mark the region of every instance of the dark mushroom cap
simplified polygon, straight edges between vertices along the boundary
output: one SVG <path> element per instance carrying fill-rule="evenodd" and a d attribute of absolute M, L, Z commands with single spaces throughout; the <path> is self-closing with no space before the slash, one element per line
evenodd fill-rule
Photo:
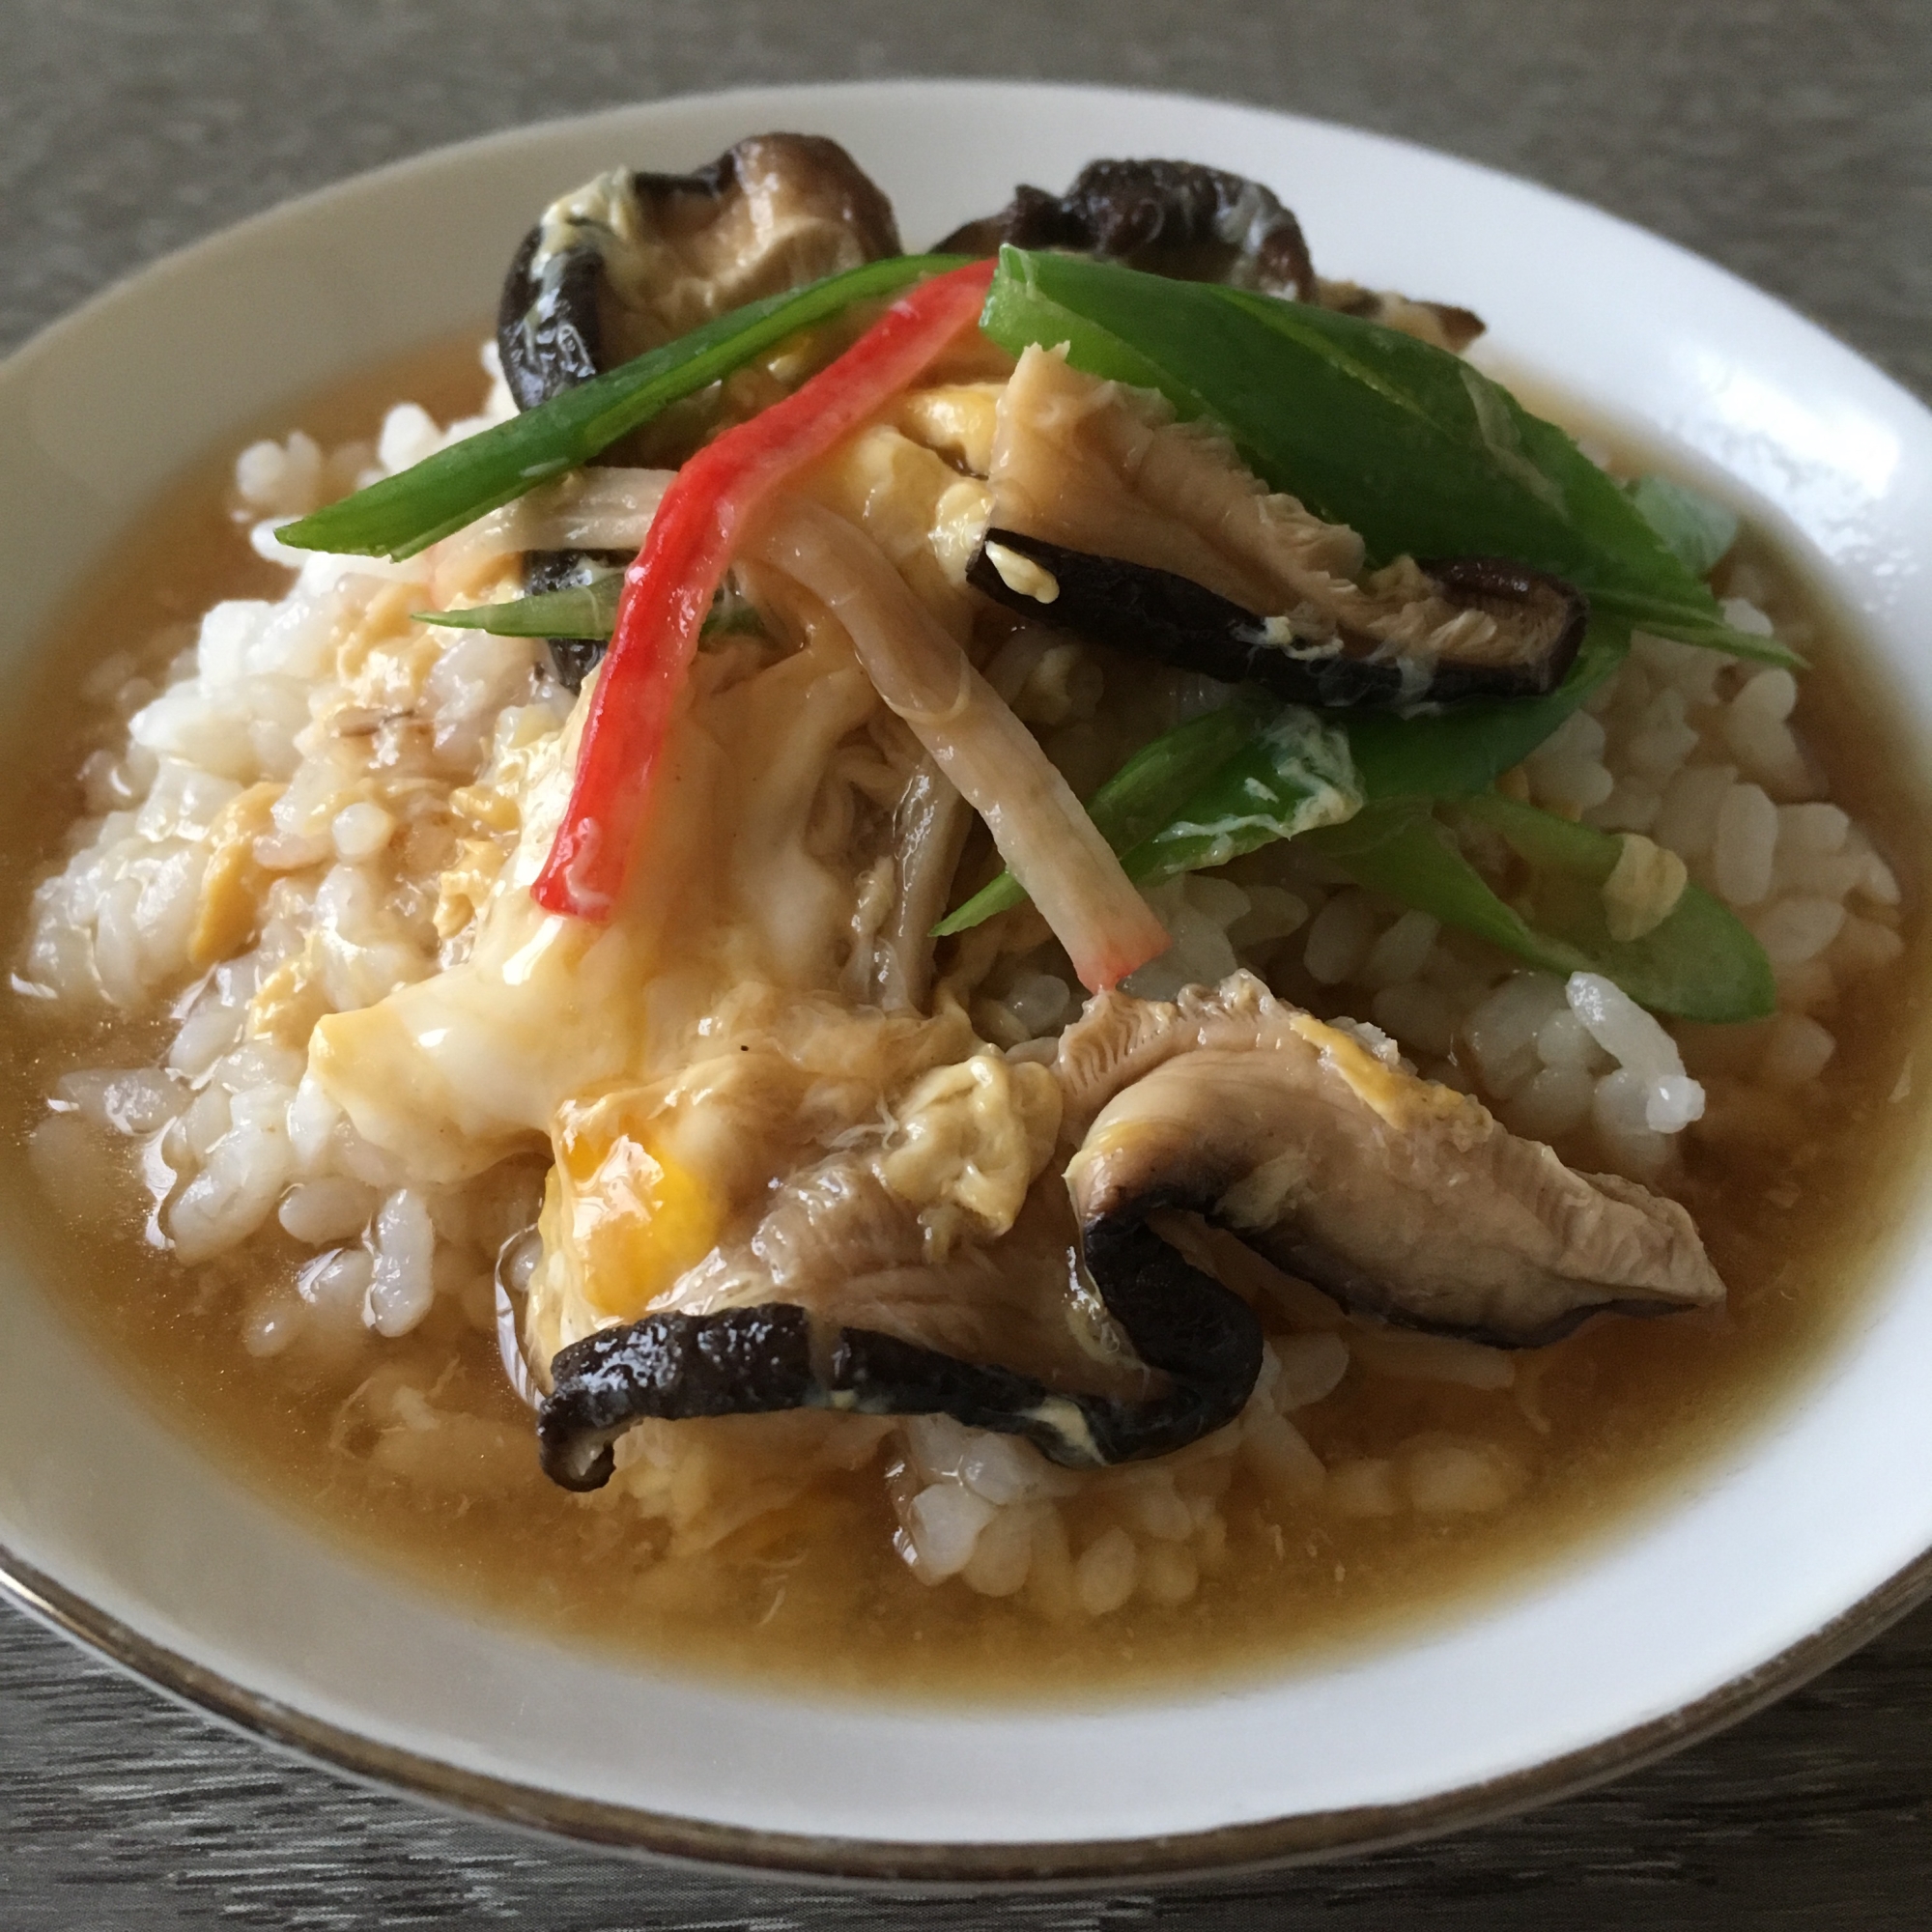
<path fill-rule="evenodd" d="M 601 1488 L 614 1470 L 614 1439 L 637 1421 L 818 1407 L 879 1415 L 945 1414 L 972 1427 L 1023 1436 L 1063 1466 L 1099 1466 L 1170 1453 L 1227 1424 L 1240 1412 L 1261 1370 L 1262 1331 L 1252 1309 L 1217 1281 L 1195 1269 L 1134 1216 L 1115 1216 L 1086 1232 L 1085 1262 L 1100 1298 L 1145 1363 L 1166 1376 L 1166 1389 L 1141 1400 L 1055 1390 L 1034 1378 L 1000 1366 L 969 1362 L 894 1335 L 817 1321 L 799 1305 L 774 1302 L 694 1316 L 668 1312 L 592 1335 L 557 1352 L 551 1364 L 552 1393 L 538 1414 L 542 1466 L 558 1485 L 578 1491 Z"/>
<path fill-rule="evenodd" d="M 1066 1179 L 1091 1246 L 1110 1227 L 1137 1227 L 1154 1206 L 1189 1207 L 1229 1231 L 1268 1261 L 1352 1309 L 1395 1323 L 1507 1347 L 1541 1347 L 1600 1314 L 1648 1315 L 1719 1306 L 1725 1293 L 1683 1207 L 1619 1177 L 1576 1174 L 1547 1147 L 1513 1136 L 1473 1098 L 1419 1077 L 1394 1055 L 1275 999 L 1254 976 L 1238 972 L 1217 988 L 1188 987 L 1173 1005 L 1101 994 L 1062 1038 L 1057 1065 L 1071 1122 L 1087 1131 Z"/>
<path fill-rule="evenodd" d="M 961 226 L 937 245 L 942 252 L 991 254 L 1004 244 L 1083 252 L 1177 278 L 1224 282 L 1305 299 L 1315 297 L 1315 277 L 1299 223 L 1267 187 L 1236 175 L 1186 161 L 1105 159 L 1089 163 L 1061 197 L 1022 184 L 1003 212 Z"/>
<path fill-rule="evenodd" d="M 505 378 L 521 409 L 528 409 L 715 313 L 901 250 L 890 201 L 838 144 L 821 136 L 775 133 L 748 137 L 706 165 L 686 174 L 630 173 L 640 235 L 635 240 L 592 219 L 575 225 L 571 239 L 537 269 L 547 223 L 534 225 L 522 242 L 506 276 L 499 304 L 497 338 Z M 641 286 L 620 269 L 640 244 L 665 248 L 664 284 Z"/>
<path fill-rule="evenodd" d="M 528 411 L 601 373 L 604 367 L 600 292 L 606 275 L 601 255 L 589 246 L 570 250 L 556 265 L 548 298 L 532 276 L 532 267 L 542 240 L 541 226 L 531 227 L 513 257 L 499 298 L 496 338 L 505 382 L 520 411 Z"/>
<path fill-rule="evenodd" d="M 640 286 L 636 272 L 612 273 L 634 242 L 592 219 L 577 224 L 572 239 L 539 266 L 547 221 L 532 226 L 511 262 L 500 296 L 496 337 L 505 380 L 520 410 L 532 409 L 714 313 L 900 250 L 891 202 L 838 143 L 821 136 L 771 132 L 743 140 L 704 166 L 684 175 L 632 171 L 624 183 L 637 203 L 643 242 L 660 246 L 669 287 Z M 526 565 L 526 589 L 532 594 L 580 583 L 598 568 L 630 560 L 606 554 L 530 553 Z M 597 640 L 551 639 L 548 647 L 558 681 L 575 691 L 605 651 Z"/>
<path fill-rule="evenodd" d="M 1063 196 L 1021 184 L 1006 210 L 961 225 L 936 245 L 947 252 L 991 254 L 1004 244 L 1084 253 L 1175 278 L 1225 283 L 1314 303 L 1390 327 L 1458 354 L 1485 330 L 1481 319 L 1465 308 L 1317 276 L 1297 219 L 1267 187 L 1231 173 L 1179 160 L 1107 160 L 1089 163 Z"/>
<path fill-rule="evenodd" d="M 1385 327 L 1397 328 L 1458 355 L 1486 331 L 1482 319 L 1464 306 L 1430 300 L 1414 300 L 1392 292 L 1369 290 L 1354 283 L 1317 277 L 1317 299 L 1321 306 Z"/>

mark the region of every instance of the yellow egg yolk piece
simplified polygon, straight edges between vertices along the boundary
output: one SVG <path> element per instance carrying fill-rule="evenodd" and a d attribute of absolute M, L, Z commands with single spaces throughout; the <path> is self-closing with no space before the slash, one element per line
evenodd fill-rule
<path fill-rule="evenodd" d="M 647 1122 L 626 1118 L 627 1093 L 584 1105 L 567 1104 L 559 1113 L 555 1141 L 563 1196 L 564 1236 L 581 1268 L 583 1296 L 600 1316 L 625 1321 L 637 1320 L 687 1270 L 706 1255 L 719 1239 L 721 1216 L 714 1189 L 670 1152 Z"/>

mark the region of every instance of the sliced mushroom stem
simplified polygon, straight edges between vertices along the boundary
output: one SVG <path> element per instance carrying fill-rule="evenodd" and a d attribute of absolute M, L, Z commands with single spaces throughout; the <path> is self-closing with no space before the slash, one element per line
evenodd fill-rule
<path fill-rule="evenodd" d="M 914 766 L 893 818 L 895 889 L 892 914 L 880 937 L 871 991 L 888 1011 L 924 1010 L 930 990 L 934 949 L 932 929 L 945 914 L 948 896 L 973 822 L 972 810 L 955 787 L 927 753 Z"/>
<path fill-rule="evenodd" d="M 952 638 L 913 595 L 888 558 L 864 531 L 806 497 L 783 497 L 749 542 L 750 554 L 786 574 L 819 599 L 850 635 L 856 654 L 887 706 L 906 722 L 939 769 L 984 820 L 1010 869 L 1028 889 L 1089 987 L 1112 985 L 1167 948 L 1169 937 L 1040 746 Z"/>

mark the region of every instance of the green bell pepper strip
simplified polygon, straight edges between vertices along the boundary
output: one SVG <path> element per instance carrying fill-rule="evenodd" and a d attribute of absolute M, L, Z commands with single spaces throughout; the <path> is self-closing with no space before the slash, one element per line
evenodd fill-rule
<path fill-rule="evenodd" d="M 1175 727 L 1141 750 L 1084 803 L 1090 816 L 1136 884 L 1152 885 L 1181 872 L 1218 867 L 1261 846 L 1319 826 L 1340 823 L 1361 808 L 1362 794 L 1344 734 L 1315 713 L 1242 692 L 1232 704 Z M 1026 897 L 1017 881 L 1005 871 L 932 929 L 936 938 L 967 930 Z"/>
<path fill-rule="evenodd" d="M 1414 800 L 1372 805 L 1348 825 L 1311 835 L 1310 845 L 1367 887 L 1484 939 L 1539 969 L 1566 976 L 1578 970 L 1603 973 L 1649 1010 L 1718 1024 L 1756 1019 L 1776 1010 L 1776 992 L 1770 964 L 1755 937 L 1724 905 L 1695 886 L 1687 886 L 1675 907 L 1654 930 L 1634 942 L 1610 938 L 1601 891 L 1622 853 L 1619 838 L 1491 793 L 1441 806 L 1435 811 Z M 1457 824 L 1482 825 L 1500 835 L 1528 868 L 1528 885 L 1514 905 L 1503 900 L 1465 858 L 1455 838 Z"/>
<path fill-rule="evenodd" d="M 1212 775 L 1251 742 L 1273 708 L 1269 702 L 1243 692 L 1230 704 L 1183 723 L 1143 747 L 1085 802 L 1088 814 L 1113 850 L 1123 854 L 1168 825 Z M 1004 871 L 933 928 L 932 937 L 943 937 L 965 931 L 1028 896 L 1011 873 Z"/>
<path fill-rule="evenodd" d="M 279 541 L 296 548 L 405 559 L 526 492 L 581 466 L 669 406 L 713 384 L 790 336 L 838 316 L 856 303 L 895 295 L 907 286 L 962 264 L 963 257 L 929 255 L 887 258 L 743 306 L 389 477 L 277 530 Z"/>
<path fill-rule="evenodd" d="M 1628 631 L 1615 624 L 1594 621 L 1577 661 L 1560 689 L 1542 699 L 1482 701 L 1406 721 L 1384 713 L 1350 716 L 1339 727 L 1347 738 L 1348 760 L 1323 755 L 1337 789 L 1372 802 L 1454 798 L 1482 792 L 1544 740 L 1615 670 L 1628 649 Z M 1250 783 L 1284 784 L 1274 761 L 1256 745 L 1272 712 L 1269 701 L 1244 692 L 1235 703 L 1177 727 L 1144 747 L 1085 802 L 1090 816 L 1139 884 L 1229 862 L 1236 852 L 1213 856 L 1217 844 L 1201 828 L 1235 811 L 1235 793 Z M 1004 872 L 932 929 L 937 938 L 966 930 L 1025 898 L 1016 881 Z M 1261 813 L 1243 833 L 1242 852 L 1323 821 L 1296 822 L 1293 781 L 1274 802 L 1272 821 Z"/>
<path fill-rule="evenodd" d="M 1345 734 L 1316 712 L 1289 705 L 1264 725 L 1184 803 L 1172 820 L 1122 854 L 1122 869 L 1137 883 L 1147 887 L 1184 872 L 1221 867 L 1266 844 L 1344 822 L 1362 810 L 1363 794 Z"/>
<path fill-rule="evenodd" d="M 1011 353 L 1066 343 L 1072 364 L 1094 375 L 1161 391 L 1184 419 L 1215 423 L 1270 487 L 1293 493 L 1320 516 L 1357 530 L 1375 562 L 1412 556 L 1503 555 L 1577 582 L 1600 611 L 1685 640 L 1789 667 L 1801 662 L 1776 642 L 1729 629 L 1714 595 L 1616 482 L 1583 455 L 1563 430 L 1525 412 L 1506 390 L 1459 357 L 1395 330 L 1321 308 L 1213 284 L 1177 281 L 1078 257 L 1025 251 L 1005 247 L 980 326 Z"/>
<path fill-rule="evenodd" d="M 1353 770 L 1347 788 L 1369 801 L 1451 798 L 1482 792 L 1544 740 L 1613 672 L 1628 651 L 1628 630 L 1613 623 L 1594 621 L 1575 665 L 1559 689 L 1541 699 L 1485 700 L 1405 720 L 1385 713 L 1350 715 L 1342 725 Z M 1271 712 L 1269 701 L 1245 692 L 1236 703 L 1183 724 L 1145 746 L 1085 802 L 1090 816 L 1138 882 L 1227 862 L 1208 855 L 1209 840 L 1185 864 L 1169 864 L 1196 835 L 1182 829 L 1228 815 L 1229 798 L 1216 774 L 1253 747 Z M 935 938 L 962 932 L 1025 898 L 1016 881 L 1004 872 L 933 928 Z M 1262 770 L 1245 770 L 1232 782 L 1279 782 L 1264 758 Z M 1251 851 L 1269 839 L 1256 837 L 1240 848 Z M 1214 799 L 1206 795 L 1210 779 L 1217 784 Z M 1292 809 L 1277 823 L 1293 822 Z M 1270 837 L 1294 836 L 1278 828 Z"/>

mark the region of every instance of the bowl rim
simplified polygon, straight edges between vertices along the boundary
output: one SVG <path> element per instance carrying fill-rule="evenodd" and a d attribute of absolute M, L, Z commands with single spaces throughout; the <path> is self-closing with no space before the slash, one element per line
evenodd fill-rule
<path fill-rule="evenodd" d="M 0 1599 L 172 1700 L 293 1757 L 439 1808 L 611 1852 L 766 1878 L 795 1877 L 870 1889 L 1070 1889 L 1124 1881 L 1168 1883 L 1209 1872 L 1262 1871 L 1378 1851 L 1486 1823 L 1583 1791 L 1718 1733 L 1827 1670 L 1932 1597 L 1932 1548 L 1925 1548 L 1851 1605 L 1775 1655 L 1688 1703 L 1558 1756 L 1406 1802 L 1309 1811 L 1190 1832 L 1128 1838 L 921 1842 L 789 1832 L 713 1821 L 548 1789 L 378 1741 L 242 1686 L 101 1609 L 0 1542 Z M 583 115 L 547 117 L 418 151 L 289 197 L 126 271 L 0 356 L 0 382 L 19 377 L 43 352 L 136 289 L 204 267 L 301 209 L 367 192 L 418 168 L 653 109 L 717 108 L 805 95 L 827 101 L 903 94 L 1035 93 L 1222 108 L 1311 128 L 1329 129 L 1535 191 L 1690 262 L 1790 316 L 1856 359 L 1911 411 L 1926 407 L 1898 380 L 1806 315 L 1693 250 L 1543 183 L 1412 140 L 1262 103 L 1173 89 L 974 75 L 756 84 L 622 102 Z"/>
<path fill-rule="evenodd" d="M 1070 1889 L 1123 1881 L 1174 1883 L 1197 1875 L 1259 1872 L 1381 1851 L 1485 1824 L 1585 1791 L 1701 1741 L 1764 1708 L 1838 1662 L 1932 1597 L 1932 1548 L 1801 1641 L 1691 1703 L 1560 1757 L 1406 1803 L 1299 1813 L 1191 1833 L 1139 1838 L 929 1843 L 797 1833 L 709 1821 L 544 1789 L 375 1741 L 246 1690 L 103 1612 L 0 1545 L 0 1598 L 171 1699 L 298 1759 L 443 1809 L 607 1851 L 748 1876 L 807 1878 L 873 1889 Z"/>

